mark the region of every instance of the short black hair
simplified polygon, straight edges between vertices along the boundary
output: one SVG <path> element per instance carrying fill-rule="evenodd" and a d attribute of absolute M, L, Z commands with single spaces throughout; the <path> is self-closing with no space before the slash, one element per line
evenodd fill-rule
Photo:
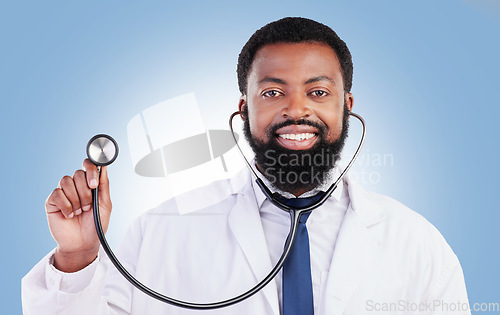
<path fill-rule="evenodd" d="M 237 72 L 239 89 L 242 95 L 246 95 L 248 75 L 256 54 L 259 49 L 268 44 L 281 43 L 319 42 L 329 45 L 334 51 L 339 61 L 341 67 L 344 83 L 344 92 L 350 92 L 352 85 L 353 68 L 352 57 L 348 48 L 344 41 L 340 39 L 336 33 L 329 27 L 313 20 L 299 17 L 288 17 L 269 23 L 254 33 L 243 47 L 238 59 Z"/>

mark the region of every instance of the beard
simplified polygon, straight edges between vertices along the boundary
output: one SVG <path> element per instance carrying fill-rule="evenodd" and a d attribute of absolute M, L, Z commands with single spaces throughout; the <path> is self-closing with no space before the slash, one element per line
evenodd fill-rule
<path fill-rule="evenodd" d="M 338 138 L 332 141 L 327 139 L 329 129 L 325 124 L 302 119 L 297 121 L 295 120 L 287 120 L 281 123 L 269 126 L 266 131 L 267 143 L 254 137 L 251 133 L 247 106 L 243 109 L 244 123 L 243 129 L 245 138 L 249 143 L 254 153 L 257 166 L 261 172 L 270 182 L 275 187 L 283 191 L 289 192 L 293 194 L 307 192 L 325 183 L 331 181 L 330 172 L 335 166 L 340 157 L 341 152 L 348 134 L 349 120 L 349 110 L 344 102 L 342 126 L 342 131 Z M 317 140 L 315 144 L 310 148 L 306 150 L 291 150 L 280 145 L 277 139 L 276 131 L 281 128 L 290 125 L 307 125 L 312 126 L 318 129 Z"/>

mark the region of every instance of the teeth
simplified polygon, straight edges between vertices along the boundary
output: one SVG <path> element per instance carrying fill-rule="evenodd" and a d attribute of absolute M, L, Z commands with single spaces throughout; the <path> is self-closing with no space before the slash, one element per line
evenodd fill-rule
<path fill-rule="evenodd" d="M 299 134 L 280 134 L 279 137 L 286 139 L 298 141 L 301 141 L 309 139 L 315 136 L 315 134 L 313 133 L 303 133 Z"/>

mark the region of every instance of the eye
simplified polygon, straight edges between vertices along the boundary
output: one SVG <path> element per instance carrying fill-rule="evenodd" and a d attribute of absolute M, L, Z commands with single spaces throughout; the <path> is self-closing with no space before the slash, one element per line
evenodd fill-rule
<path fill-rule="evenodd" d="M 315 90 L 309 93 L 309 94 L 315 97 L 324 97 L 328 95 L 328 93 L 326 91 L 322 90 Z"/>
<path fill-rule="evenodd" d="M 265 92 L 262 95 L 262 96 L 271 98 L 275 98 L 283 94 L 279 91 L 275 90 L 270 90 Z"/>

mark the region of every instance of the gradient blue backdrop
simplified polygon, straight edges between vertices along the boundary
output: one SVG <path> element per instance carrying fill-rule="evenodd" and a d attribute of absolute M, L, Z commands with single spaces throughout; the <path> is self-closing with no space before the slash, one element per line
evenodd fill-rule
<path fill-rule="evenodd" d="M 47 1 L 3 1 L 0 5 L 0 65 L 2 164 L 2 274 L 1 314 L 21 314 L 20 280 L 55 244 L 48 231 L 43 207 L 45 199 L 62 176 L 80 168 L 86 142 L 94 134 L 104 132 L 114 135 L 122 146 L 122 156 L 109 171 L 117 190 L 113 218 L 117 223 L 128 205 L 127 195 L 134 190 L 132 167 L 127 149 L 126 126 L 131 117 L 148 107 L 166 99 L 191 91 L 196 93 L 207 128 L 225 128 L 227 116 L 237 106 L 236 63 L 239 50 L 256 29 L 273 20 L 286 16 L 302 16 L 312 18 L 331 26 L 347 42 L 353 54 L 355 110 L 364 116 L 370 128 L 364 156 L 391 155 L 392 162 L 381 165 L 366 160 L 361 167 L 379 180 L 361 180 L 368 188 L 394 197 L 422 214 L 441 231 L 461 261 L 471 302 L 500 302 L 500 255 L 499 208 L 496 198 L 499 194 L 498 140 L 500 45 L 500 7 L 492 1 L 353 1 L 348 4 L 338 1 L 233 1 L 133 2 L 111 1 Z M 125 228 L 116 223 L 110 237 L 116 245 Z"/>

